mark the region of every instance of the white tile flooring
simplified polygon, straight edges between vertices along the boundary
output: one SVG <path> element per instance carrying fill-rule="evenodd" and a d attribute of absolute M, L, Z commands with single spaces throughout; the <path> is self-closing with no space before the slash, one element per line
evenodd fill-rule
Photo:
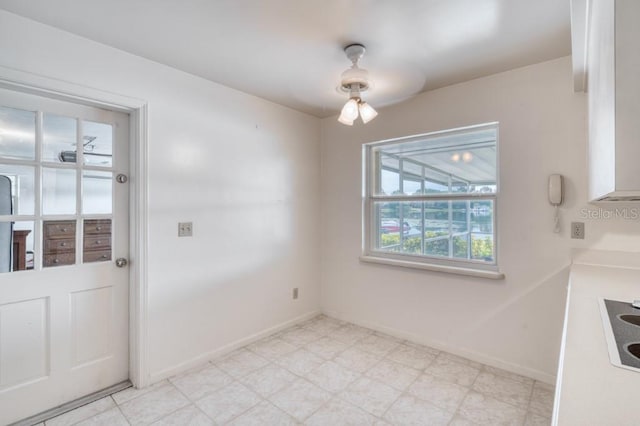
<path fill-rule="evenodd" d="M 47 421 L 45 425 L 214 425 L 218 424 L 253 425 L 549 425 L 554 393 L 552 386 L 427 347 L 418 345 L 324 316 L 320 316 L 235 351 L 204 366 L 140 390 L 130 388 Z"/>

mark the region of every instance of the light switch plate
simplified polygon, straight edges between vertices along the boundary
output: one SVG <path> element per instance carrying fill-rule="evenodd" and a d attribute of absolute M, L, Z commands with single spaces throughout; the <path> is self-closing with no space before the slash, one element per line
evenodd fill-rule
<path fill-rule="evenodd" d="M 192 222 L 180 222 L 178 225 L 178 236 L 181 237 L 191 237 L 193 234 L 193 227 Z"/>

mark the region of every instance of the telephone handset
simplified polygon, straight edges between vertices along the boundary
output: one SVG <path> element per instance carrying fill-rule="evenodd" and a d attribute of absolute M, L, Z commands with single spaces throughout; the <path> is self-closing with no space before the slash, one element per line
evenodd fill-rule
<path fill-rule="evenodd" d="M 563 200 L 563 176 L 559 174 L 553 174 L 549 176 L 548 192 L 549 200 L 550 204 L 554 206 L 558 206 L 562 204 Z"/>
<path fill-rule="evenodd" d="M 549 202 L 554 208 L 554 233 L 560 233 L 560 227 L 559 212 L 558 208 L 563 202 L 564 195 L 564 191 L 563 176 L 559 174 L 553 174 L 549 176 L 548 187 L 548 196 Z"/>

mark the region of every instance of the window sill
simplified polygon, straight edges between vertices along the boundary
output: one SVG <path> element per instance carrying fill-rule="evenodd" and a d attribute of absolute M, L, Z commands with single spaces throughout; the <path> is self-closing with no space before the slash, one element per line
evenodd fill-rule
<path fill-rule="evenodd" d="M 484 270 L 458 267 L 443 265 L 431 264 L 418 262 L 394 259 L 362 255 L 360 258 L 361 262 L 374 263 L 395 266 L 432 271 L 462 275 L 497 280 L 501 280 L 506 277 L 503 273 L 496 271 Z"/>

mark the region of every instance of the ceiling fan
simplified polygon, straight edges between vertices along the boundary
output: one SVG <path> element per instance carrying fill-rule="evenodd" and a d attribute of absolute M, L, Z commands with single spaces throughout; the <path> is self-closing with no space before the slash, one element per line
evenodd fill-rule
<path fill-rule="evenodd" d="M 347 58 L 351 60 L 352 66 L 342 73 L 340 89 L 349 94 L 349 99 L 342 108 L 338 121 L 343 124 L 351 126 L 356 119 L 360 116 L 364 124 L 374 119 L 378 114 L 374 108 L 362 100 L 361 93 L 369 89 L 370 85 L 368 71 L 358 67 L 358 62 L 363 56 L 366 50 L 364 45 L 356 43 L 348 45 L 344 49 Z"/>

